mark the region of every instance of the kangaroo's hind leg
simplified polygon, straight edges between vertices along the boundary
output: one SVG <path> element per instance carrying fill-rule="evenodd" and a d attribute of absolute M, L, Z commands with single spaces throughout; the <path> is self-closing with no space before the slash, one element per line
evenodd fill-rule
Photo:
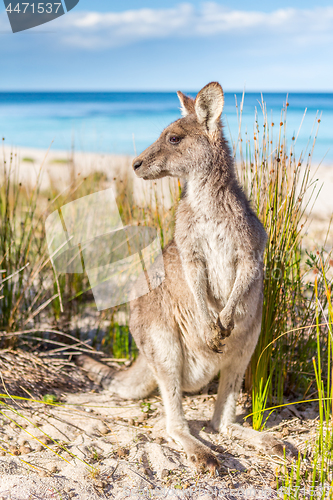
<path fill-rule="evenodd" d="M 160 326 L 155 328 L 151 327 L 150 342 L 150 348 L 145 352 L 148 361 L 154 371 L 155 376 L 159 386 L 166 414 L 166 429 L 169 436 L 175 441 L 181 445 L 186 453 L 189 460 L 200 469 L 206 469 L 214 471 L 218 468 L 219 464 L 215 456 L 209 448 L 191 434 L 184 413 L 182 403 L 184 359 L 184 348 L 175 331 L 169 330 L 167 326 Z"/>
<path fill-rule="evenodd" d="M 240 439 L 246 441 L 252 446 L 263 451 L 268 454 L 277 454 L 283 456 L 283 443 L 270 434 L 262 432 L 260 432 L 250 428 L 244 427 L 236 422 L 236 405 L 244 375 L 252 354 L 255 344 L 253 341 L 253 349 L 251 345 L 251 336 L 247 346 L 246 344 L 223 365 L 220 371 L 220 378 L 217 399 L 212 420 L 212 425 L 214 429 L 222 433 L 226 433 Z M 254 332 L 253 339 L 256 339 L 258 334 Z M 261 328 L 260 325 L 255 328 Z"/>
<path fill-rule="evenodd" d="M 166 414 L 166 422 L 167 432 L 172 439 L 181 445 L 185 451 L 188 458 L 196 467 L 213 471 L 217 469 L 219 465 L 218 461 L 210 449 L 193 436 L 191 434 L 186 420 L 184 414 L 182 404 L 182 391 L 179 382 L 179 373 L 167 371 L 169 373 L 160 373 L 158 381 L 161 392 Z"/>
<path fill-rule="evenodd" d="M 87 356 L 83 355 L 77 358 L 76 363 L 84 369 L 92 380 L 100 384 L 105 389 L 125 399 L 140 399 L 149 396 L 153 390 L 157 387 L 156 379 L 150 369 L 144 356 L 140 353 L 138 357 L 131 367 L 126 370 L 118 372 L 107 366 Z"/>

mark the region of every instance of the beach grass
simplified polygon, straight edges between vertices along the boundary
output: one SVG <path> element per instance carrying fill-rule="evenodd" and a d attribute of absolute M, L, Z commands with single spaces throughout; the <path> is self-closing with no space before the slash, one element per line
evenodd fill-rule
<path fill-rule="evenodd" d="M 318 401 L 318 427 L 315 441 L 299 454 L 297 460 L 288 465 L 287 460 L 277 479 L 277 486 L 282 488 L 283 498 L 305 498 L 307 490 L 311 498 L 325 498 L 332 498 L 332 402 L 332 298 L 331 249 L 319 247 L 311 252 L 302 245 L 311 205 L 315 201 L 320 190 L 311 176 L 311 161 L 321 118 L 316 119 L 313 136 L 309 138 L 308 148 L 297 158 L 295 152 L 297 135 L 287 139 L 286 130 L 288 105 L 287 101 L 281 112 L 281 120 L 279 124 L 270 123 L 264 101 L 262 101 L 255 119 L 253 135 L 242 136 L 241 127 L 242 102 L 237 104 L 239 115 L 239 130 L 238 142 L 234 144 L 234 153 L 238 160 L 240 180 L 267 232 L 268 238 L 264 259 L 264 299 L 261 334 L 249 367 L 246 379 L 247 389 L 252 391 L 252 421 L 254 429 L 263 430 L 265 426 L 264 413 L 269 406 L 268 416 L 282 405 L 294 404 L 298 400 L 307 402 Z"/>
<path fill-rule="evenodd" d="M 310 151 L 303 151 L 298 159 L 295 154 L 296 136 L 291 137 L 288 145 L 286 133 L 288 102 L 281 112 L 281 121 L 277 124 L 269 122 L 265 105 L 262 101 L 255 119 L 253 134 L 242 140 L 241 125 L 242 102 L 240 103 L 239 114 L 240 131 L 238 143 L 233 150 L 239 152 L 238 159 L 240 180 L 266 230 L 268 237 L 264 259 L 264 299 L 261 334 L 250 365 L 251 374 L 249 378 L 254 401 L 268 401 L 282 404 L 285 391 L 306 391 L 307 382 L 302 376 L 303 372 L 309 373 L 310 362 L 306 354 L 314 336 L 313 330 L 304 327 L 314 325 L 314 292 L 313 283 L 304 281 L 304 275 L 317 268 L 317 255 L 304 261 L 305 250 L 302 245 L 302 241 L 307 220 L 306 210 L 315 200 L 318 190 L 311 176 L 311 161 L 316 135 L 309 144 Z"/>

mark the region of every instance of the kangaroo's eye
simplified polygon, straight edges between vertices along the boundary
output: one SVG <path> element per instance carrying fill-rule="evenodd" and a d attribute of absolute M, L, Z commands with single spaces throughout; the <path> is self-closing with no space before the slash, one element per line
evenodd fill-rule
<path fill-rule="evenodd" d="M 169 138 L 169 142 L 172 144 L 179 144 L 181 140 L 181 138 L 177 136 L 172 136 Z"/>

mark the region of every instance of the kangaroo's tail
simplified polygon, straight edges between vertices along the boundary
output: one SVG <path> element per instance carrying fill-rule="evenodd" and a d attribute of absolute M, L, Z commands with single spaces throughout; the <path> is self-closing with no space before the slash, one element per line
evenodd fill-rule
<path fill-rule="evenodd" d="M 108 366 L 97 361 L 83 354 L 76 359 L 76 364 L 81 367 L 86 371 L 89 378 L 101 385 L 105 389 L 125 399 L 141 399 L 148 396 L 157 386 L 157 382 L 143 355 L 139 354 L 138 358 L 129 369 L 122 371 L 116 371 Z"/>

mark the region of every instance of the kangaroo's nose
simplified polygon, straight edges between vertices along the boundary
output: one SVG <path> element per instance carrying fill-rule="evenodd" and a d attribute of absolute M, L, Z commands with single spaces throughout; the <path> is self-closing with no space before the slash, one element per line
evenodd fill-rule
<path fill-rule="evenodd" d="M 138 160 L 134 162 L 133 165 L 134 170 L 135 170 L 139 169 L 143 162 L 142 160 Z"/>

